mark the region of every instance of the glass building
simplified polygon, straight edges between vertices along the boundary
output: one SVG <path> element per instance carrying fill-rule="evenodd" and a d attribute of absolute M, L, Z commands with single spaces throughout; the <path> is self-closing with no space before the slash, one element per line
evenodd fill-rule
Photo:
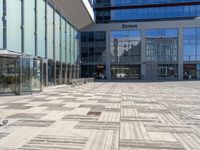
<path fill-rule="evenodd" d="M 79 78 L 80 62 L 80 29 L 94 22 L 94 20 L 88 10 L 88 9 L 92 9 L 92 1 L 86 1 L 88 3 L 74 2 L 73 5 L 77 5 L 79 3 L 79 10 L 81 11 L 85 18 L 81 20 L 82 16 L 69 6 L 67 2 L 62 0 L 59 1 L 55 0 L 0 0 L 0 75 L 0 94 L 9 93 L 20 94 L 36 92 L 42 91 L 43 86 L 66 84 L 70 82 L 73 79 Z M 67 11 L 75 13 L 72 15 Z"/>
<path fill-rule="evenodd" d="M 93 24 L 81 29 L 81 75 L 83 76 L 94 77 L 98 79 L 116 80 L 117 79 L 142 80 L 193 80 L 200 79 L 200 1 L 194 0 L 95 0 L 93 5 L 96 19 L 96 24 Z M 101 46 L 95 43 L 97 37 L 94 37 L 100 33 L 105 34 Z M 97 54 L 101 48 L 101 55 Z"/>

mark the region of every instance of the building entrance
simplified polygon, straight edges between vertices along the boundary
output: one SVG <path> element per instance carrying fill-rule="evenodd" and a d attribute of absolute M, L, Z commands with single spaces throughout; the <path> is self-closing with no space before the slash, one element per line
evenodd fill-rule
<path fill-rule="evenodd" d="M 31 57 L 23 56 L 12 56 L 14 57 L 8 56 L 10 57 L 4 56 L 0 56 L 0 94 L 9 94 L 7 93 L 22 94 L 32 92 L 40 92 L 42 89 L 42 61 L 39 59 Z"/>
<path fill-rule="evenodd" d="M 112 79 L 140 79 L 140 65 L 112 65 L 111 67 L 111 71 Z"/>

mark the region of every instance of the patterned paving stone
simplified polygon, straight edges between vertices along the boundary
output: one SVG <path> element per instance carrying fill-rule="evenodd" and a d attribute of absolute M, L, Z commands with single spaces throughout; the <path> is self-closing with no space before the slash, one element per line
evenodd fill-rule
<path fill-rule="evenodd" d="M 87 138 L 77 137 L 60 137 L 45 135 L 39 135 L 33 139 L 21 148 L 23 149 L 21 150 L 33 150 L 34 147 L 34 150 L 39 150 L 43 149 L 48 150 L 79 150 L 83 149 L 84 146 L 87 140 Z"/>
<path fill-rule="evenodd" d="M 200 150 L 200 81 L 192 81 L 190 82 L 132 82 L 126 82 L 94 83 L 72 88 L 71 86 L 55 87 L 48 87 L 43 93 L 32 96 L 22 96 L 13 101 L 13 97 L 0 97 L 0 125 L 3 119 L 8 119 L 8 125 L 0 127 L 0 150 Z"/>

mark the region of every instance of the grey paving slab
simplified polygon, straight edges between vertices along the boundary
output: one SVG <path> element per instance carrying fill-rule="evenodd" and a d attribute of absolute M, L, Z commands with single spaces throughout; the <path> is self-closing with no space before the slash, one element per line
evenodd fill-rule
<path fill-rule="evenodd" d="M 0 126 L 0 150 L 200 150 L 200 81 L 192 81 L 190 82 L 127 82 L 93 83 L 73 88 L 68 86 L 54 87 L 49 87 L 45 89 L 43 93 L 30 96 L 10 97 L 0 97 L 0 124 L 3 119 L 8 119 L 9 123 L 5 126 Z"/>

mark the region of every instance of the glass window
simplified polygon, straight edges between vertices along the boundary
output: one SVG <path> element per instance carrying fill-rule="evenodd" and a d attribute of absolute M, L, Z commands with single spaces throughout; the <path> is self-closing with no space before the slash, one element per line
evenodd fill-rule
<path fill-rule="evenodd" d="M 74 54 L 74 61 L 75 65 L 77 61 L 77 49 L 78 51 L 77 46 L 77 41 L 78 43 L 77 38 L 77 32 L 78 31 L 74 30 L 74 36 L 75 40 L 74 45 L 75 49 Z"/>
<path fill-rule="evenodd" d="M 17 52 L 21 52 L 21 0 L 8 0 L 6 1 L 7 11 L 7 49 L 10 50 Z"/>
<path fill-rule="evenodd" d="M 55 13 L 55 57 L 56 61 L 60 61 L 60 17 L 58 13 Z"/>
<path fill-rule="evenodd" d="M 63 63 L 64 62 L 66 61 L 65 55 L 66 57 L 65 51 L 66 53 L 66 46 L 65 48 L 66 42 L 66 36 L 65 25 L 65 21 L 62 17 L 61 22 L 61 28 L 62 38 L 61 43 L 62 41 L 61 48 L 61 55 L 62 53 L 61 57 Z"/>
<path fill-rule="evenodd" d="M 131 31 L 112 31 L 111 34 L 111 61 L 115 63 L 139 63 L 141 58 L 141 38 L 140 31 L 138 30 L 133 31 L 129 30 Z"/>
<path fill-rule="evenodd" d="M 25 35 L 24 40 L 24 49 L 26 54 L 35 55 L 35 9 L 34 11 L 35 7 L 35 0 L 25 0 L 24 3 L 24 37 Z"/>
<path fill-rule="evenodd" d="M 169 77 L 173 78 L 178 76 L 178 65 L 170 64 L 159 64 L 158 67 L 158 77 L 163 77 L 161 78 L 166 77 L 164 78 Z"/>
<path fill-rule="evenodd" d="M 71 35 L 70 26 L 68 22 L 67 25 L 67 63 L 70 64 L 71 54 L 71 41 L 70 43 L 71 37 L 70 39 Z"/>
<path fill-rule="evenodd" d="M 197 61 L 200 61 L 200 44 L 198 45 L 197 46 Z"/>
<path fill-rule="evenodd" d="M 53 8 L 51 6 L 47 5 L 47 49 L 48 53 L 47 51 L 48 57 L 50 59 L 54 59 L 54 54 L 53 50 L 54 52 L 53 46 L 54 48 L 53 41 L 53 35 L 54 37 L 53 31 L 53 27 L 54 29 L 53 24 L 54 24 L 53 19 Z"/>
<path fill-rule="evenodd" d="M 72 27 L 70 27 L 71 29 L 70 28 L 71 34 L 70 38 L 71 46 L 71 50 L 70 48 L 71 52 L 71 59 L 70 63 L 73 64 L 74 58 L 74 31 Z"/>
<path fill-rule="evenodd" d="M 108 10 L 100 9 L 96 10 L 96 19 L 99 24 L 99 22 L 103 22 L 105 23 L 110 21 L 110 20 L 114 21 L 127 20 L 154 19 L 164 19 L 175 18 L 192 17 L 199 16 L 199 9 L 200 9 L 199 5 L 189 5 L 187 6 L 183 6 L 163 7 L 154 7 L 148 8 L 144 7 L 142 8 L 122 9 L 118 9 Z M 130 4 L 132 5 L 136 5 L 138 4 L 134 2 L 136 1 L 132 1 L 131 3 L 125 3 L 126 6 Z M 159 1 L 159 3 L 166 3 L 166 1 Z M 148 2 L 142 2 L 142 4 L 146 4 Z M 121 5 L 124 1 L 125 0 L 121 0 Z M 155 4 L 157 3 L 151 2 L 151 4 Z"/>
<path fill-rule="evenodd" d="M 111 68 L 111 73 L 112 79 L 140 79 L 140 65 L 112 65 Z"/>
<path fill-rule="evenodd" d="M 200 29 L 198 28 L 185 28 L 184 31 L 184 36 L 183 38 L 184 42 L 182 43 L 184 43 L 183 47 L 184 49 L 184 53 L 183 60 L 186 61 L 195 61 L 200 60 L 200 47 L 199 49 L 200 42 L 199 44 L 200 40 Z"/>
<path fill-rule="evenodd" d="M 3 23 L 2 19 L 3 15 L 3 0 L 0 0 L 0 49 L 3 48 Z"/>
<path fill-rule="evenodd" d="M 162 61 L 160 62 L 166 61 L 170 62 L 173 61 L 177 61 L 178 43 L 178 30 L 176 29 L 161 29 L 159 30 L 146 30 L 146 57 L 147 61 Z"/>
<path fill-rule="evenodd" d="M 37 42 L 38 56 L 40 56 L 44 58 L 45 56 L 45 1 L 43 0 L 37 0 L 37 16 L 38 14 L 37 19 Z"/>

